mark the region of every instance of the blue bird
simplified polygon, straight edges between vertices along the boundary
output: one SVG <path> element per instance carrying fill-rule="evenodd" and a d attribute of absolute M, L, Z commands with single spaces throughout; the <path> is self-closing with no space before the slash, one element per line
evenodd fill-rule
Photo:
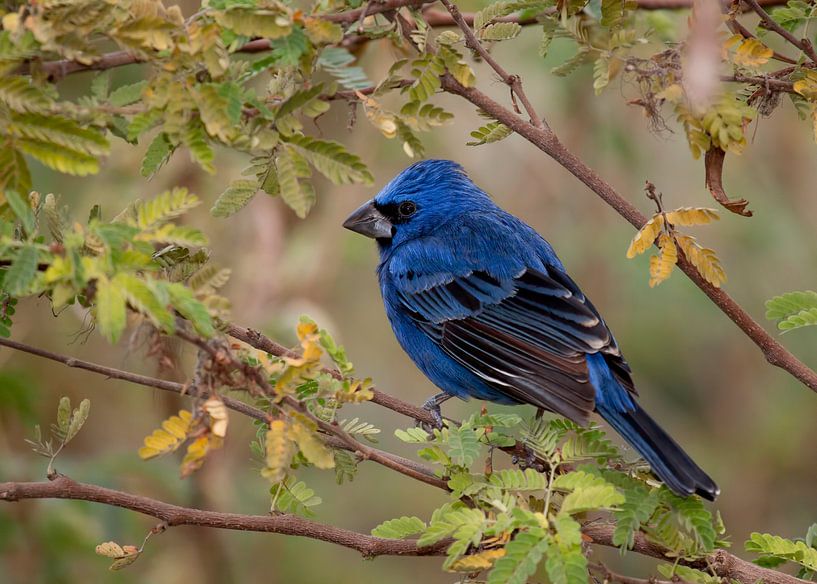
<path fill-rule="evenodd" d="M 675 493 L 682 496 L 696 494 L 713 501 L 720 491 L 714 482 L 638 404 L 631 371 L 605 321 L 568 274 L 549 243 L 527 224 L 500 208 L 468 178 L 461 166 L 448 160 L 425 160 L 407 168 L 384 187 L 376 197 L 352 213 L 342 226 L 376 240 L 381 258 L 377 271 L 386 312 L 399 344 L 419 368 L 442 391 L 424 404 L 441 424 L 440 404 L 450 397 L 473 398 L 504 404 L 531 404 L 585 425 L 595 411 L 644 457 L 656 475 Z"/>

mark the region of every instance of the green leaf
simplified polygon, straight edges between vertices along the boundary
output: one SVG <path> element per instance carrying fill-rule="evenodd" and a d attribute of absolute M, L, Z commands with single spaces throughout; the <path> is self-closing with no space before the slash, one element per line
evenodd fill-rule
<path fill-rule="evenodd" d="M 440 76 L 445 72 L 445 63 L 433 56 L 428 55 L 415 59 L 412 63 L 412 69 L 411 73 L 415 80 L 407 90 L 412 101 L 421 103 L 429 99 L 441 86 Z"/>
<path fill-rule="evenodd" d="M 271 39 L 275 39 L 289 35 L 292 31 L 292 21 L 291 14 L 280 4 L 270 4 L 270 8 L 256 10 L 239 6 L 229 8 L 222 12 L 214 12 L 213 15 L 218 23 L 238 34 L 249 37 L 259 37 Z"/>
<path fill-rule="evenodd" d="M 535 528 L 527 531 L 520 531 L 505 547 L 505 555 L 497 560 L 494 567 L 488 576 L 487 584 L 525 584 L 528 578 L 533 575 L 540 561 L 550 545 L 548 534 L 544 529 Z"/>
<path fill-rule="evenodd" d="M 351 65 L 356 59 L 348 50 L 342 47 L 338 47 L 330 46 L 325 48 L 321 53 L 318 61 L 318 65 L 338 81 L 337 82 L 346 89 L 355 90 L 361 90 L 372 86 L 373 84 L 368 78 L 364 70 L 360 67 Z"/>
<path fill-rule="evenodd" d="M 478 35 L 481 40 L 486 41 L 502 41 L 512 39 L 518 36 L 522 29 L 520 24 L 512 22 L 501 22 L 499 23 L 491 24 L 480 30 Z"/>
<path fill-rule="evenodd" d="M 120 286 L 106 277 L 101 277 L 96 280 L 96 321 L 102 335 L 111 343 L 116 343 L 119 339 L 126 326 L 126 297 Z"/>
<path fill-rule="evenodd" d="M 192 292 L 180 283 L 157 282 L 169 295 L 172 306 L 187 319 L 191 322 L 197 331 L 204 337 L 211 337 L 215 334 L 215 330 L 211 316 L 204 305 L 194 297 Z"/>
<path fill-rule="evenodd" d="M 396 429 L 394 433 L 397 438 L 404 442 L 411 443 L 423 443 L 427 442 L 430 436 L 426 431 L 418 427 L 412 427 L 405 430 L 400 429 Z"/>
<path fill-rule="evenodd" d="M 588 579 L 587 559 L 582 551 L 581 541 L 581 527 L 579 523 L 567 515 L 559 514 L 553 521 L 556 532 L 553 545 L 549 549 L 545 567 L 552 584 L 586 584 Z"/>
<path fill-rule="evenodd" d="M 797 563 L 810 570 L 817 571 L 817 549 L 809 546 L 803 541 L 792 541 L 782 537 L 764 533 L 753 532 L 745 543 L 745 550 L 751 552 L 759 554 L 763 557 L 780 558 Z"/>
<path fill-rule="evenodd" d="M 78 408 L 73 410 L 67 427 L 65 432 L 65 436 L 63 440 L 66 444 L 78 434 L 88 417 L 90 410 L 90 400 L 86 399 L 83 399 Z"/>
<path fill-rule="evenodd" d="M 286 481 L 275 485 L 270 490 L 270 492 L 273 503 L 273 510 L 303 515 L 309 517 L 315 515 L 311 508 L 320 504 L 322 500 L 320 497 L 315 495 L 315 491 L 307 486 L 301 481 L 297 482 L 291 478 Z"/>
<path fill-rule="evenodd" d="M 302 173 L 298 161 L 294 156 L 299 155 L 288 148 L 283 148 L 275 159 L 275 163 L 282 200 L 294 211 L 299 218 L 305 218 L 315 202 L 315 193 L 312 185 L 301 181 L 299 177 Z"/>
<path fill-rule="evenodd" d="M 164 192 L 150 200 L 138 203 L 136 207 L 136 225 L 144 230 L 152 229 L 180 216 L 200 204 L 200 200 L 185 188 L 178 187 Z"/>
<path fill-rule="evenodd" d="M 413 516 L 402 516 L 402 517 L 385 521 L 374 528 L 371 532 L 373 536 L 390 539 L 401 539 L 421 533 L 426 530 L 426 526 L 425 522 L 418 518 Z"/>
<path fill-rule="evenodd" d="M 476 432 L 471 428 L 461 427 L 459 428 L 449 428 L 448 433 L 448 437 L 449 453 L 453 461 L 460 466 L 469 467 L 476 460 L 480 453 L 480 446 Z"/>
<path fill-rule="evenodd" d="M 354 183 L 373 184 L 373 177 L 359 157 L 348 152 L 342 144 L 333 141 L 316 139 L 305 135 L 296 134 L 286 138 L 286 141 L 295 147 L 320 172 L 335 184 L 349 184 Z"/>
<path fill-rule="evenodd" d="M 476 141 L 465 143 L 470 146 L 476 146 L 500 141 L 508 137 L 513 133 L 512 129 L 500 122 L 494 121 L 471 132 L 470 134 Z"/>
<path fill-rule="evenodd" d="M 12 141 L 7 141 L 0 145 L 0 191 L 9 190 L 15 190 L 19 192 L 28 192 L 32 185 L 31 178 L 27 163 L 23 154 L 11 146 Z"/>
<path fill-rule="evenodd" d="M 528 491 L 543 490 L 547 488 L 547 478 L 545 474 L 537 472 L 536 470 L 529 468 L 524 470 L 516 469 L 505 469 L 497 471 L 490 475 L 489 483 L 505 490 L 518 491 Z"/>
<path fill-rule="evenodd" d="M 667 578 L 695 584 L 719 584 L 723 581 L 718 577 L 700 570 L 679 564 L 659 564 L 657 567 L 658 572 Z"/>
<path fill-rule="evenodd" d="M 0 103 L 4 104 L 14 111 L 21 112 L 47 112 L 51 105 L 52 101 L 45 93 L 44 91 L 35 85 L 32 78 L 28 76 L 0 76 Z"/>
<path fill-rule="evenodd" d="M 257 181 L 242 179 L 232 181 L 227 189 L 219 196 L 210 211 L 213 216 L 218 217 L 229 217 L 245 207 L 255 195 L 258 191 L 258 186 Z"/>
<path fill-rule="evenodd" d="M 175 329 L 175 319 L 159 299 L 151 287 L 144 281 L 132 274 L 126 273 L 119 273 L 114 278 L 115 283 L 121 290 L 132 307 L 149 317 L 155 326 L 161 330 L 172 333 Z"/>
<path fill-rule="evenodd" d="M 150 179 L 168 162 L 176 147 L 169 141 L 168 136 L 164 132 L 160 132 L 151 142 L 146 151 L 142 162 L 140 171 L 142 176 Z"/>
<path fill-rule="evenodd" d="M 766 301 L 766 318 L 770 320 L 778 320 L 778 329 L 786 331 L 806 326 L 817 325 L 817 292 L 810 291 L 789 292 Z"/>
<path fill-rule="evenodd" d="M 143 91 L 147 86 L 147 81 L 140 81 L 135 83 L 121 86 L 111 92 L 108 100 L 110 104 L 116 107 L 123 107 L 137 102 L 141 99 Z"/>
<path fill-rule="evenodd" d="M 186 126 L 181 135 L 182 140 L 190 152 L 191 159 L 198 164 L 202 169 L 211 174 L 215 174 L 215 168 L 213 165 L 214 153 L 207 139 L 207 134 L 202 124 L 199 120 L 195 120 Z"/>
<path fill-rule="evenodd" d="M 625 501 L 625 497 L 611 484 L 601 477 L 581 470 L 577 470 L 557 477 L 553 483 L 553 488 L 559 490 L 567 490 L 571 492 L 564 498 L 561 507 L 561 512 L 565 514 L 573 514 L 595 509 L 606 509 L 617 506 Z"/>
<path fill-rule="evenodd" d="M 6 200 L 9 206 L 20 221 L 27 235 L 32 237 L 35 233 L 37 228 L 35 215 L 28 201 L 14 190 L 7 190 L 5 193 Z"/>
<path fill-rule="evenodd" d="M 59 436 L 60 440 L 64 441 L 64 439 L 67 434 L 69 428 L 71 417 L 71 409 L 70 398 L 66 396 L 62 396 L 58 404 L 56 428 L 56 432 Z"/>
<path fill-rule="evenodd" d="M 618 479 L 617 485 L 625 496 L 624 502 L 619 505 L 619 509 L 614 514 L 616 524 L 613 536 L 613 543 L 622 548 L 622 552 L 626 549 L 633 548 L 635 534 L 650 518 L 659 504 L 658 491 L 649 487 L 638 481 L 620 473 L 605 473 L 605 478 L 612 481 Z"/>
<path fill-rule="evenodd" d="M 19 297 L 27 295 L 30 291 L 33 282 L 37 273 L 38 252 L 37 248 L 32 245 L 24 245 L 18 251 L 10 267 L 6 270 L 5 275 L 2 281 L 3 287 L 11 296 Z"/>

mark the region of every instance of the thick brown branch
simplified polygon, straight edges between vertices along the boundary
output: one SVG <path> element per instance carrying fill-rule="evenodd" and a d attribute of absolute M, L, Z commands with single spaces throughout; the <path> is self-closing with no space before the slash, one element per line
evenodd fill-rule
<path fill-rule="evenodd" d="M 170 527 L 184 525 L 245 531 L 273 533 L 316 539 L 356 550 L 367 557 L 386 555 L 417 556 L 443 555 L 451 540 L 444 540 L 430 546 L 418 548 L 414 540 L 391 540 L 379 538 L 324 524 L 289 514 L 261 515 L 246 515 L 182 507 L 146 497 L 94 485 L 77 482 L 63 475 L 58 475 L 50 482 L 12 482 L 0 483 L 0 500 L 8 502 L 42 498 L 79 500 L 99 503 L 135 511 L 160 520 Z M 762 581 L 768 584 L 807 584 L 807 582 L 784 573 L 757 566 L 722 550 L 717 550 L 704 560 L 683 563 L 699 568 L 711 567 L 718 576 L 746 584 Z M 583 526 L 583 532 L 594 544 L 615 547 L 612 541 L 615 526 L 607 523 L 589 523 Z M 632 550 L 637 553 L 669 561 L 664 548 L 647 540 L 643 534 L 637 532 Z M 635 580 L 619 580 L 625 584 L 643 584 Z"/>
<path fill-rule="evenodd" d="M 442 76 L 443 90 L 464 98 L 525 138 L 575 176 L 636 228 L 641 228 L 646 221 L 646 217 L 593 170 L 566 148 L 553 132 L 534 127 L 474 87 L 467 88 L 458 83 L 449 73 Z M 817 391 L 817 374 L 798 359 L 776 340 L 721 288 L 716 288 L 707 282 L 695 268 L 685 259 L 679 258 L 679 266 L 684 272 L 761 350 L 769 363 L 784 369 L 812 390 Z"/>
<path fill-rule="evenodd" d="M 289 514 L 261 515 L 246 515 L 188 508 L 133 494 L 75 481 L 65 476 L 58 476 L 51 482 L 40 482 L 0 483 L 0 499 L 8 502 L 44 498 L 82 500 L 129 509 L 158 519 L 170 526 L 186 525 L 235 530 L 274 533 L 303 537 L 324 541 L 355 550 L 367 557 L 386 555 L 424 556 L 442 554 L 451 541 L 442 541 L 431 546 L 418 548 L 414 540 L 387 540 L 320 523 Z"/>
<path fill-rule="evenodd" d="M 761 567 L 740 558 L 722 549 L 717 549 L 705 559 L 692 562 L 680 562 L 686 565 L 700 569 L 712 568 L 718 576 L 728 579 L 734 579 L 747 584 L 752 584 L 761 581 L 767 584 L 807 584 L 807 581 L 775 570 Z M 607 546 L 616 547 L 613 542 L 614 525 L 609 523 L 588 523 L 582 526 L 583 533 L 592 539 L 592 543 Z M 667 550 L 661 546 L 649 540 L 643 533 L 637 532 L 634 539 L 633 552 L 671 562 L 676 561 L 667 555 Z"/>

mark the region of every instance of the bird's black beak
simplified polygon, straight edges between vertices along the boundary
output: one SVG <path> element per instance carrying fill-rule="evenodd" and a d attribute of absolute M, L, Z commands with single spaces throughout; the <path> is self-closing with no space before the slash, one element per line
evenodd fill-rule
<path fill-rule="evenodd" d="M 373 201 L 369 201 L 353 212 L 343 223 L 343 227 L 355 232 L 374 239 L 390 239 L 393 235 L 393 226 L 389 221 L 375 206 Z"/>

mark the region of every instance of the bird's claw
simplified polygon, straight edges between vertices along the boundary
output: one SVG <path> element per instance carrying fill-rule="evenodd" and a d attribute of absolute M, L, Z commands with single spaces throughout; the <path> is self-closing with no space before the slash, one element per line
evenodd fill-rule
<path fill-rule="evenodd" d="M 537 455 L 528 445 L 524 445 L 525 456 L 521 457 L 517 455 L 513 455 L 512 460 L 512 464 L 518 465 L 523 470 L 530 467 L 538 472 L 545 472 L 545 465 L 537 459 Z"/>
<path fill-rule="evenodd" d="M 444 425 L 443 418 L 441 412 L 441 403 L 448 399 L 450 395 L 443 393 L 434 396 L 425 401 L 421 407 L 430 414 L 434 422 L 433 425 L 426 421 L 418 419 L 415 424 L 430 434 L 433 434 L 433 430 L 438 429 L 442 429 Z"/>

